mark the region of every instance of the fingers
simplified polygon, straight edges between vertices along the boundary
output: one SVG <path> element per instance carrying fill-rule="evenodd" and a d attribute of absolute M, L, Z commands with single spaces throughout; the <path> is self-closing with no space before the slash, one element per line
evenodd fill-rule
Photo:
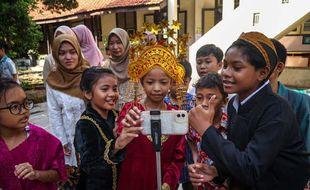
<path fill-rule="evenodd" d="M 125 128 L 123 129 L 124 133 L 129 134 L 127 133 L 132 134 L 130 133 L 136 134 L 140 134 L 142 132 L 143 128 L 144 127 L 128 127 L 130 128 Z"/>
<path fill-rule="evenodd" d="M 215 111 L 215 103 L 216 95 L 214 95 L 210 98 L 209 103 L 209 107 L 210 111 Z"/>
<path fill-rule="evenodd" d="M 140 115 L 141 115 L 141 111 L 136 107 L 133 107 L 133 108 L 129 110 L 122 122 L 122 123 L 125 127 L 136 126 L 140 125 L 140 124 L 142 121 Z"/>
<path fill-rule="evenodd" d="M 28 163 L 23 163 L 15 166 L 15 172 L 14 170 L 15 175 L 19 178 L 25 179 L 30 176 L 33 176 L 35 174 L 33 168 L 31 167 L 33 166 Z"/>

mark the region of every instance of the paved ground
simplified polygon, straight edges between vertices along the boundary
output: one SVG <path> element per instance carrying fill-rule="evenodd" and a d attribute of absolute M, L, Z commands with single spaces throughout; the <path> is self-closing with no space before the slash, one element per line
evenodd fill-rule
<path fill-rule="evenodd" d="M 31 123 L 39 126 L 47 130 L 51 129 L 50 128 L 48 120 L 47 105 L 47 103 L 45 102 L 43 103 L 35 104 L 33 109 L 31 111 L 30 121 Z"/>
<path fill-rule="evenodd" d="M 30 121 L 31 123 L 41 127 L 47 130 L 48 132 L 50 129 L 49 123 L 48 121 L 47 104 L 46 102 L 43 103 L 35 104 L 33 109 L 31 111 Z M 179 186 L 178 190 L 182 190 L 181 186 L 180 188 Z"/>

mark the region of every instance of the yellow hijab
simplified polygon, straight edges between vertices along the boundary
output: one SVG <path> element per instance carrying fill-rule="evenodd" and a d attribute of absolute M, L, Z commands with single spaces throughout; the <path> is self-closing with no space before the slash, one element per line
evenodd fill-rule
<path fill-rule="evenodd" d="M 47 82 L 49 86 L 53 89 L 60 91 L 71 96 L 77 97 L 82 99 L 83 95 L 79 87 L 81 78 L 83 71 L 89 68 L 89 64 L 82 56 L 80 46 L 77 40 L 74 36 L 66 34 L 62 34 L 57 37 L 54 40 L 52 47 L 52 54 L 54 59 L 56 63 L 56 71 L 50 72 L 47 78 Z M 67 69 L 60 63 L 59 58 L 59 50 L 63 42 L 67 42 L 69 43 L 73 46 L 76 51 L 78 55 L 78 63 L 77 67 L 72 70 Z"/>

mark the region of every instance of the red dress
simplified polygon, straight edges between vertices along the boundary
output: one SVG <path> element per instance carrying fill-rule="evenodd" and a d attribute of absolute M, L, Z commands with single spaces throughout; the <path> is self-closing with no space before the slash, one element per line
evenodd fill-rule
<path fill-rule="evenodd" d="M 141 134 L 136 138 L 132 142 L 127 145 L 126 150 L 126 156 L 121 166 L 118 186 L 118 190 L 156 190 L 157 186 L 156 161 L 155 152 L 153 148 L 152 143 L 148 136 Z M 162 183 L 167 183 L 170 187 L 171 190 L 176 189 L 179 181 L 182 169 L 184 165 L 185 155 L 185 139 L 184 135 L 173 135 L 169 136 L 163 136 L 162 140 L 161 161 L 162 179 Z M 127 103 L 123 108 L 120 114 L 119 121 L 119 129 L 121 130 L 124 126 L 120 123 L 124 118 L 128 110 L 132 107 L 133 103 Z M 138 103 L 134 103 L 141 111 L 145 110 L 143 106 Z M 171 106 L 167 104 L 167 109 L 170 110 L 175 109 Z"/>

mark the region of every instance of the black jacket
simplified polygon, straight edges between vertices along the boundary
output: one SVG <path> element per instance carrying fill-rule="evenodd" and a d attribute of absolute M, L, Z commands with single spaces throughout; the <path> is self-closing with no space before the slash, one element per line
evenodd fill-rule
<path fill-rule="evenodd" d="M 114 148 L 115 138 L 113 132 L 114 125 L 115 121 L 115 115 L 113 111 L 109 111 L 107 120 L 103 119 L 89 104 L 87 108 L 83 113 L 80 120 L 78 121 L 76 126 L 75 141 L 75 145 L 77 152 L 80 156 L 81 162 L 80 164 L 81 174 L 78 186 L 78 189 L 83 190 L 103 190 L 101 189 L 109 190 L 116 189 L 117 180 L 118 164 L 123 160 L 125 155 L 123 150 L 114 155 Z"/>
<path fill-rule="evenodd" d="M 268 85 L 263 88 L 236 111 L 232 105 L 233 99 L 229 102 L 228 109 L 228 140 L 223 139 L 222 137 L 212 125 L 204 134 L 202 140 L 202 148 L 209 156 L 213 161 L 221 176 L 230 176 L 230 189 L 237 189 L 248 190 L 252 189 L 263 190 L 303 190 L 304 187 L 309 177 L 309 163 L 305 151 L 305 144 L 302 137 L 293 112 L 286 101 L 272 92 L 271 87 Z"/>

